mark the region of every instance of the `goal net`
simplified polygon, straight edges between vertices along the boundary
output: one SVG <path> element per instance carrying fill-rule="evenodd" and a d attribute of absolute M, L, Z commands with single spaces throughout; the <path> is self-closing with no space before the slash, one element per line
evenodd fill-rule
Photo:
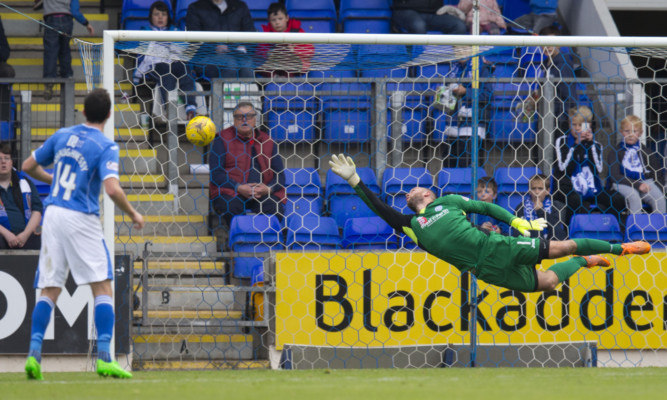
<path fill-rule="evenodd" d="M 667 225 L 664 212 L 665 42 L 657 39 L 579 37 L 299 34 L 105 31 L 103 85 L 117 94 L 114 117 L 107 133 L 121 145 L 122 183 L 149 224 L 137 232 L 123 213 L 104 212 L 107 230 L 117 251 L 135 256 L 134 368 L 266 368 L 272 361 L 286 368 L 489 366 L 623 366 L 666 365 L 667 277 L 663 269 Z M 613 257 L 611 269 L 582 269 L 550 293 L 522 293 L 492 286 L 423 252 L 408 238 L 396 235 L 328 167 L 330 156 L 341 152 L 353 158 L 365 184 L 392 207 L 407 213 L 405 193 L 417 185 L 432 188 L 436 195 L 456 194 L 493 201 L 515 214 L 532 218 L 547 211 L 550 227 L 538 235 L 547 240 L 588 237 L 618 242 L 646 239 L 655 246 L 650 255 Z M 211 207 L 209 195 L 211 147 L 192 146 L 183 133 L 192 96 L 197 114 L 210 116 L 220 130 L 233 126 L 232 110 L 240 101 L 250 102 L 258 112 L 257 126 L 277 144 L 287 196 L 282 216 L 243 214 L 227 226 Z M 651 181 L 657 192 L 632 201 L 619 175 Z M 471 223 L 488 230 L 517 236 L 506 224 L 471 214 Z M 641 156 L 616 157 L 637 148 L 622 141 L 626 126 L 640 133 Z M 158 78 L 136 68 L 149 56 L 169 66 Z M 177 89 L 161 91 L 168 78 L 179 83 Z M 183 79 L 196 79 L 194 89 L 183 89 Z M 587 148 L 584 157 L 568 149 L 580 146 Z M 545 261 L 536 268 L 546 271 L 555 261 Z M 253 76 L 245 77 L 239 62 L 245 63 Z M 184 78 L 177 64 L 188 67 Z M 548 194 L 539 198 L 540 185 Z"/>

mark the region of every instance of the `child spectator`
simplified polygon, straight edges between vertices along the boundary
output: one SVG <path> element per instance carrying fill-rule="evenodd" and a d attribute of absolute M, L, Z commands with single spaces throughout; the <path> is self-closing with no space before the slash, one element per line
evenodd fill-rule
<path fill-rule="evenodd" d="M 600 143 L 594 140 L 591 125 L 593 113 L 587 106 L 580 106 L 569 111 L 570 125 L 570 134 L 557 139 L 555 147 L 557 162 L 553 172 L 554 180 L 557 186 L 553 198 L 566 203 L 568 212 L 568 219 L 574 214 L 586 214 L 593 210 L 615 215 L 621 224 L 623 223 L 622 213 L 625 208 L 625 198 L 617 192 L 612 190 L 605 190 L 602 186 L 600 176 L 603 170 L 602 149 Z"/>
<path fill-rule="evenodd" d="M 175 61 L 158 56 L 148 55 L 143 55 L 140 59 L 134 74 L 134 83 L 138 84 L 142 79 L 154 81 L 159 85 L 162 100 L 165 104 L 168 99 L 167 92 L 177 89 L 177 83 L 181 90 L 188 92 L 195 91 L 195 84 L 193 79 L 189 74 L 186 65 L 180 61 Z M 150 29 L 156 31 L 172 31 L 177 29 L 172 23 L 168 6 L 160 0 L 153 3 L 149 10 L 149 15 Z M 152 42 L 150 46 L 161 47 L 164 49 L 164 54 L 177 54 L 181 50 L 179 46 L 162 42 Z M 190 95 L 186 97 L 186 110 L 187 120 L 191 119 L 195 116 L 196 106 L 195 96 Z"/>
<path fill-rule="evenodd" d="M 310 67 L 310 60 L 314 53 L 314 46 L 311 44 L 261 44 L 258 48 L 258 55 L 267 59 L 266 63 L 258 68 L 266 70 L 273 76 L 287 76 L 291 73 L 304 73 L 308 71 Z M 267 13 L 270 24 L 262 25 L 263 32 L 305 32 L 301 27 L 301 22 L 295 19 L 291 19 L 284 4 L 279 2 L 270 3 Z M 298 63 L 294 62 L 298 59 Z"/>
<path fill-rule="evenodd" d="M 566 240 L 568 237 L 567 229 L 564 222 L 565 204 L 556 200 L 552 200 L 549 193 L 550 189 L 550 183 L 548 178 L 542 174 L 537 174 L 529 179 L 529 192 L 524 197 L 521 204 L 517 210 L 516 215 L 530 221 L 542 218 L 546 220 L 548 225 L 542 232 L 530 231 L 532 237 L 540 237 L 547 240 Z"/>
<path fill-rule="evenodd" d="M 490 203 L 495 203 L 498 195 L 498 186 L 496 181 L 491 177 L 483 177 L 477 180 L 477 200 Z M 508 232 L 509 228 L 506 224 L 486 215 L 477 214 L 477 220 L 476 225 L 487 231 L 500 234 Z"/>
<path fill-rule="evenodd" d="M 617 144 L 614 152 L 609 153 L 607 160 L 610 167 L 610 180 L 612 187 L 625 197 L 629 212 L 634 214 L 643 212 L 642 201 L 651 206 L 652 212 L 665 213 L 666 209 L 665 199 L 662 185 L 664 170 L 661 166 L 661 160 L 656 152 L 649 153 L 641 143 L 640 139 L 643 133 L 643 121 L 635 115 L 629 115 L 620 122 L 620 130 L 623 137 L 622 141 Z"/>

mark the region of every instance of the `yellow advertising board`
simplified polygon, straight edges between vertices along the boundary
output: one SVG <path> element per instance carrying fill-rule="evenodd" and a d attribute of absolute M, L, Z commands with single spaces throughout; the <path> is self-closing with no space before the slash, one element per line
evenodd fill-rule
<path fill-rule="evenodd" d="M 366 347 L 469 343 L 470 277 L 466 274 L 462 276 L 456 268 L 423 252 L 373 252 L 303 253 L 278 253 L 276 263 L 276 323 L 277 347 L 287 344 Z M 666 259 L 666 253 L 661 252 L 643 256 L 612 257 L 613 268 L 582 269 L 551 293 L 519 293 L 478 282 L 475 300 L 479 305 L 476 317 L 479 343 L 520 344 L 594 340 L 600 347 L 610 349 L 667 348 L 667 275 L 661 267 Z M 558 261 L 548 260 L 537 268 L 545 270 Z"/>

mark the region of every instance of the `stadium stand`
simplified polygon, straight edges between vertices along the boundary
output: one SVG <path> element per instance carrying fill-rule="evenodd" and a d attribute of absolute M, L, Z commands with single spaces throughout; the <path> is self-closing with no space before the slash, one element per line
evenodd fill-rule
<path fill-rule="evenodd" d="M 121 29 L 128 30 L 138 30 L 149 27 L 149 9 L 155 0 L 123 0 L 123 4 L 121 12 Z M 170 16 L 174 17 L 171 2 L 170 0 L 165 2 L 169 10 Z"/>
<path fill-rule="evenodd" d="M 336 222 L 332 217 L 323 217 L 312 215 L 302 217 L 294 216 L 287 218 L 287 233 L 286 244 L 288 249 L 295 250 L 315 250 L 336 249 L 341 247 L 341 240 Z"/>
<path fill-rule="evenodd" d="M 615 243 L 619 243 L 623 241 L 623 236 L 617 219 L 614 215 L 608 214 L 576 214 L 572 216 L 569 227 L 570 238 L 587 238 L 604 240 Z"/>
<path fill-rule="evenodd" d="M 626 223 L 626 237 L 628 241 L 644 240 L 649 242 L 654 249 L 663 249 L 667 247 L 667 214 L 652 213 L 654 214 L 632 214 L 628 216 Z"/>
<path fill-rule="evenodd" d="M 362 249 L 397 249 L 397 244 L 396 237 L 392 228 L 383 220 L 379 217 L 375 216 L 367 217 L 351 218 L 346 221 L 344 226 L 342 244 L 344 248 L 357 250 Z"/>

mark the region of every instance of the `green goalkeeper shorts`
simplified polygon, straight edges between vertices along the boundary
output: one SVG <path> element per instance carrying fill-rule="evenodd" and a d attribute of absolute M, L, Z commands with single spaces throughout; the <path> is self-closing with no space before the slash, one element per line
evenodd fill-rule
<path fill-rule="evenodd" d="M 549 242 L 538 238 L 512 237 L 495 234 L 490 234 L 487 248 L 483 250 L 483 256 L 475 269 L 477 277 L 487 283 L 512 290 L 524 292 L 532 292 L 537 291 L 538 283 L 536 265 L 548 256 L 548 250 Z"/>

